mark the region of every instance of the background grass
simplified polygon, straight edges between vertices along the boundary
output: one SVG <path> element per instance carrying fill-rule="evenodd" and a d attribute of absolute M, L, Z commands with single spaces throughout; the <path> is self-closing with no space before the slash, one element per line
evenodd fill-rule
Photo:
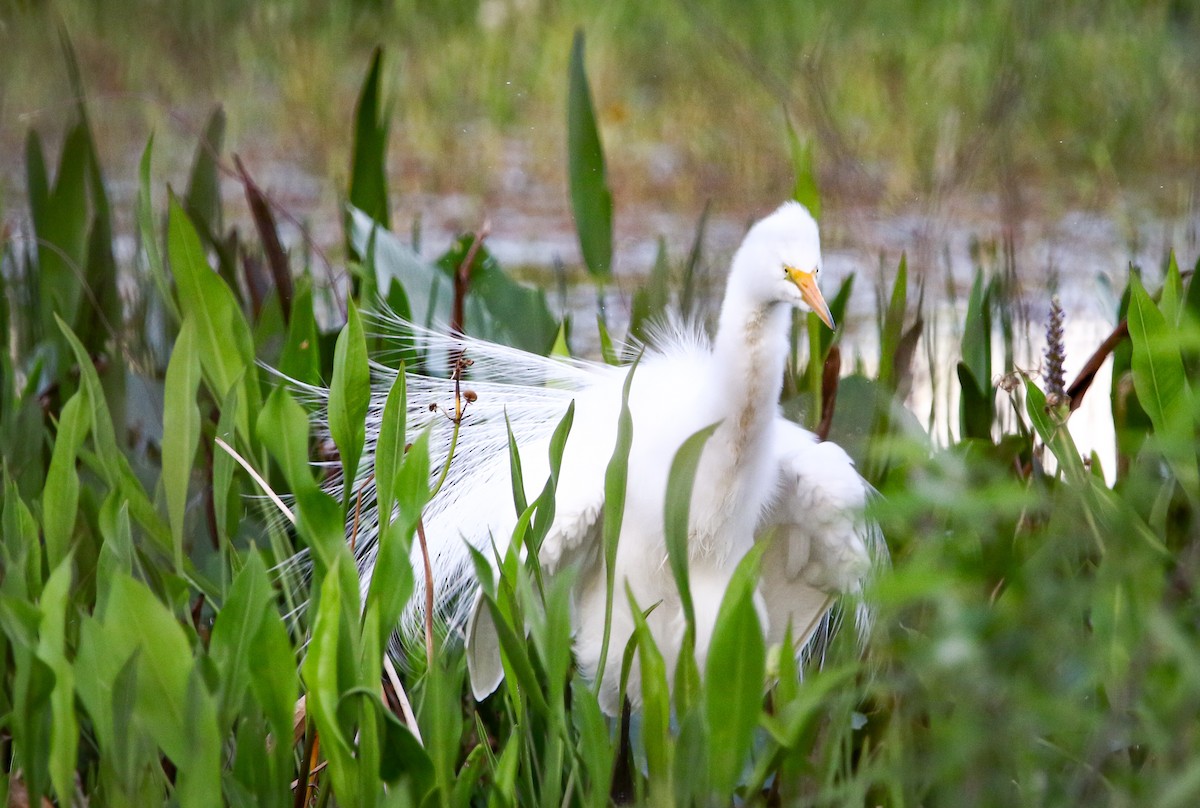
<path fill-rule="evenodd" d="M 1038 2 L 914 3 L 874 0 L 865 3 L 783 2 L 747 9 L 735 2 L 605 3 L 499 0 L 446 4 L 415 2 L 214 2 L 30 3 L 6 0 L 2 14 L 2 140 L 10 169 L 25 124 L 58 122 L 71 106 L 71 92 L 46 56 L 56 51 L 55 20 L 63 19 L 75 39 L 97 116 L 97 137 L 103 154 L 131 165 L 149 128 L 175 131 L 180 116 L 189 135 L 198 134 L 200 111 L 218 100 L 229 110 L 233 149 L 257 158 L 285 155 L 315 177 L 342 176 L 348 158 L 344 136 L 365 51 L 382 42 L 392 53 L 384 81 L 396 113 L 390 169 L 408 192 L 499 194 L 502 169 L 517 165 L 556 194 L 563 184 L 565 70 L 572 31 L 581 24 L 589 33 L 591 77 L 620 200 L 693 208 L 712 198 L 740 212 L 787 193 L 785 115 L 817 146 L 819 176 L 828 202 L 900 205 L 934 192 L 1014 193 L 1034 186 L 1037 198 L 1092 205 L 1129 190 L 1145 191 L 1153 204 L 1175 211 L 1194 209 L 1200 134 L 1200 57 L 1192 46 L 1200 32 L 1200 14 L 1191 2 L 1107 2 L 1048 6 Z"/>

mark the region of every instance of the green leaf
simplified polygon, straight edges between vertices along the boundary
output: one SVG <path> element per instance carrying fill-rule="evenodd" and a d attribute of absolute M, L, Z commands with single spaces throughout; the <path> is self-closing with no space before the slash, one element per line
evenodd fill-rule
<path fill-rule="evenodd" d="M 279 362 L 279 372 L 289 378 L 304 384 L 316 385 L 320 383 L 320 340 L 313 309 L 313 295 L 311 282 L 306 276 L 297 280 L 286 341 Z"/>
<path fill-rule="evenodd" d="M 210 114 L 203 135 L 196 148 L 185 197 L 185 209 L 192 220 L 214 243 L 220 236 L 223 229 L 221 196 L 218 164 L 224 140 L 226 117 L 222 107 L 218 104 Z"/>
<path fill-rule="evenodd" d="M 82 121 L 72 128 L 64 141 L 62 155 L 53 187 L 43 198 L 45 177 L 40 142 L 32 132 L 26 145 L 31 185 L 41 186 L 31 198 L 34 230 L 37 238 L 38 281 L 42 328 L 48 331 L 55 314 L 76 327 L 82 291 L 82 268 L 84 264 L 89 213 L 87 198 L 87 181 L 89 157 L 87 127 Z"/>
<path fill-rule="evenodd" d="M 1133 347 L 1132 360 L 1133 383 L 1139 399 L 1153 423 L 1158 444 L 1189 497 L 1200 498 L 1200 480 L 1195 451 L 1196 432 L 1193 417 L 1195 411 L 1192 391 L 1186 380 L 1180 348 L 1179 334 L 1153 303 L 1135 274 L 1131 279 L 1131 295 L 1128 316 L 1129 329 Z"/>
<path fill-rule="evenodd" d="M 665 663 L 647 623 L 642 609 L 637 603 L 632 590 L 626 581 L 626 593 L 634 621 L 634 637 L 637 647 L 637 657 L 641 678 L 642 718 L 642 735 L 652 796 L 657 794 L 659 799 L 673 792 L 672 781 L 671 706 Z"/>
<path fill-rule="evenodd" d="M 673 458 L 667 481 L 664 509 L 664 533 L 669 563 L 679 591 L 688 631 L 694 643 L 695 631 L 695 613 L 688 573 L 688 541 L 690 529 L 689 514 L 695 477 L 705 445 L 718 426 L 719 422 L 698 430 L 686 439 Z"/>
<path fill-rule="evenodd" d="M 166 374 L 164 396 L 162 459 L 162 483 L 167 502 L 168 518 L 172 533 L 176 573 L 182 575 L 184 554 L 183 545 L 188 489 L 201 430 L 200 413 L 195 399 L 200 381 L 200 363 L 196 343 L 195 321 L 190 314 L 184 320 L 176 340 Z"/>
<path fill-rule="evenodd" d="M 890 302 L 885 315 L 881 335 L 879 377 L 879 382 L 894 390 L 897 384 L 892 358 L 896 355 L 901 339 L 907 300 L 907 264 L 906 255 L 902 255 L 894 283 Z"/>
<path fill-rule="evenodd" d="M 616 558 L 623 517 L 627 486 L 629 457 L 633 438 L 633 421 L 629 403 L 629 397 L 633 379 L 640 361 L 640 356 L 628 369 L 623 385 L 621 410 L 618 419 L 617 438 L 606 470 L 604 486 L 605 498 L 603 518 L 603 555 L 606 585 L 605 618 L 598 669 L 593 686 L 593 693 L 599 694 L 606 662 L 612 624 L 612 612 L 615 583 Z"/>
<path fill-rule="evenodd" d="M 533 646 L 526 643 L 509 622 L 493 598 L 484 594 L 484 599 L 499 641 L 506 674 L 520 686 L 522 692 L 529 700 L 534 712 L 545 713 L 549 710 L 544 691 L 538 680 L 530 652 Z"/>
<path fill-rule="evenodd" d="M 354 142 L 349 193 L 349 204 L 364 212 L 385 229 L 390 228 L 386 159 L 389 132 L 388 113 L 382 109 L 381 73 L 382 65 L 382 48 L 376 47 L 372 55 L 372 61 L 358 98 L 355 111 Z"/>
<path fill-rule="evenodd" d="M 361 320 L 353 301 L 348 301 L 347 322 L 337 340 L 334 357 L 334 364 L 328 402 L 328 423 L 330 434 L 341 456 L 343 475 L 343 507 L 349 502 L 356 486 L 359 461 L 362 455 L 365 438 L 365 419 L 370 403 L 370 370 Z"/>
<path fill-rule="evenodd" d="M 259 415 L 256 426 L 259 439 L 279 465 L 291 490 L 299 496 L 316 489 L 308 457 L 308 437 L 309 423 L 307 415 L 285 387 L 280 386 L 273 391 Z"/>
<path fill-rule="evenodd" d="M 276 742 L 275 755 L 280 776 L 286 781 L 291 779 L 293 712 L 299 689 L 297 662 L 284 623 L 273 603 L 265 609 L 252 645 L 253 651 L 249 656 L 250 687 L 266 718 Z"/>
<path fill-rule="evenodd" d="M 970 406 L 981 405 L 984 410 L 977 415 L 981 420 L 985 417 L 989 425 L 994 419 L 994 395 L 992 391 L 991 331 L 990 294 L 985 290 L 982 271 L 977 271 L 969 298 L 962 340 L 962 360 L 976 386 L 977 396 L 972 397 Z M 973 415 L 962 408 L 962 419 L 964 423 Z M 964 398 L 963 407 L 969 405 Z"/>
<path fill-rule="evenodd" d="M 118 665 L 132 653 L 138 652 L 138 692 L 134 716 L 140 728 L 150 735 L 177 765 L 185 766 L 192 751 L 189 747 L 186 720 L 189 676 L 193 667 L 192 651 L 182 628 L 165 606 L 142 584 L 126 576 L 120 576 L 111 584 L 111 592 L 104 620 L 104 643 Z"/>
<path fill-rule="evenodd" d="M 648 337 L 648 326 L 663 317 L 669 303 L 669 284 L 670 272 L 665 238 L 659 236 L 655 261 L 646 282 L 634 293 L 630 316 L 629 335 L 638 341 L 645 343 Z"/>
<path fill-rule="evenodd" d="M 212 487 L 214 512 L 216 517 L 218 538 L 222 541 L 227 541 L 236 531 L 240 509 L 236 493 L 231 501 L 230 497 L 236 462 L 229 453 L 213 443 L 212 450 L 213 461 L 212 468 Z M 215 436 L 220 438 L 231 447 L 235 447 L 237 443 L 235 433 L 239 407 L 239 396 L 236 388 L 228 393 L 221 405 Z M 230 514 L 232 502 L 237 510 L 234 514 Z"/>
<path fill-rule="evenodd" d="M 69 804 L 74 796 L 79 728 L 75 713 L 74 670 L 66 655 L 66 632 L 72 580 L 72 559 L 68 555 L 57 566 L 46 583 L 40 600 L 41 616 L 37 655 L 53 673 L 53 690 L 50 695 L 51 721 L 49 756 L 50 777 L 61 804 Z"/>
<path fill-rule="evenodd" d="M 193 319 L 196 325 L 197 347 L 205 379 L 215 397 L 222 401 L 240 379 L 242 388 L 238 427 L 240 433 L 248 440 L 252 439 L 249 416 L 260 408 L 255 372 L 253 343 L 250 329 L 234 295 L 226 284 L 210 267 L 197 232 L 177 200 L 172 196 L 169 207 L 168 252 L 177 287 L 182 316 Z"/>
<path fill-rule="evenodd" d="M 815 173 L 812 143 L 807 138 L 801 139 L 796 132 L 789 117 L 785 115 L 785 121 L 791 158 L 795 177 L 792 194 L 793 199 L 806 207 L 815 219 L 821 219 L 821 199 Z"/>
<path fill-rule="evenodd" d="M 117 443 L 112 418 L 108 409 L 99 375 L 87 351 L 67 325 L 59 318 L 58 325 L 74 353 L 79 369 L 81 386 L 88 390 L 87 399 L 91 406 L 91 430 L 96 452 L 83 454 L 83 459 L 113 488 L 118 489 L 129 502 L 130 512 L 156 543 L 169 552 L 171 545 L 170 531 L 159 515 Z"/>
<path fill-rule="evenodd" d="M 475 255 L 471 262 L 464 328 L 475 336 L 506 344 L 539 354 L 545 354 L 551 350 L 559 329 L 559 324 L 548 308 L 544 291 L 518 283 L 507 275 L 485 244 L 475 246 Z M 459 237 L 436 263 L 448 280 L 452 280 L 469 255 L 475 240 L 473 234 Z"/>
<path fill-rule="evenodd" d="M 1026 412 L 1043 443 L 1050 448 L 1059 466 L 1065 473 L 1067 478 L 1080 485 L 1086 485 L 1086 474 L 1078 451 L 1070 434 L 1065 425 L 1057 422 L 1049 411 L 1045 396 L 1035 383 L 1026 378 L 1024 386 L 1026 394 Z"/>
<path fill-rule="evenodd" d="M 151 189 L 151 161 L 154 139 L 152 134 L 146 144 L 139 166 L 139 183 L 135 214 L 137 222 L 141 249 L 145 255 L 150 273 L 161 300 L 169 313 L 173 322 L 178 323 L 181 319 L 166 271 L 158 234 L 154 221 L 154 210 Z"/>
<path fill-rule="evenodd" d="M 204 685 L 204 678 L 198 666 L 192 666 L 186 683 L 184 725 L 188 754 L 185 759 L 175 761 L 179 771 L 176 783 L 176 795 L 182 808 L 203 808 L 221 804 L 221 780 L 222 740 L 218 730 L 216 705 Z"/>
<path fill-rule="evenodd" d="M 993 399 L 983 390 L 966 363 L 960 361 L 956 366 L 960 389 L 960 438 L 965 439 L 974 438 L 987 441 L 991 438 Z"/>
<path fill-rule="evenodd" d="M 378 434 L 374 449 L 374 468 L 378 523 L 381 532 L 390 524 L 395 500 L 395 478 L 396 472 L 403 460 L 407 441 L 406 430 L 407 404 L 406 375 L 403 364 L 398 370 L 388 394 L 378 426 Z"/>
<path fill-rule="evenodd" d="M 338 667 L 338 649 L 342 624 L 342 600 L 341 577 L 338 573 L 339 566 L 346 561 L 345 555 L 338 555 L 322 583 L 312 633 L 312 638 L 301 670 L 307 693 L 307 708 L 321 735 L 323 748 L 330 750 L 335 761 L 349 755 L 350 745 L 337 714 L 337 707 L 342 689 Z"/>
<path fill-rule="evenodd" d="M 42 497 L 43 519 L 47 561 L 51 568 L 58 567 L 68 554 L 77 516 L 80 488 L 79 477 L 75 467 L 78 453 L 90 426 L 89 393 L 86 387 L 82 388 L 68 400 L 60 415 L 59 428 Z"/>
<path fill-rule="evenodd" d="M 567 118 L 568 170 L 572 208 L 584 262 L 593 277 L 602 282 L 610 279 L 612 270 L 612 226 L 613 204 L 606 177 L 605 161 L 584 64 L 584 36 L 582 30 L 577 30 L 574 37 L 570 59 Z"/>
<path fill-rule="evenodd" d="M 258 553 L 248 553 L 245 565 L 234 580 L 227 599 L 214 621 L 209 647 L 209 655 L 221 673 L 217 694 L 219 723 L 222 736 L 231 730 L 236 713 L 240 709 L 251 679 L 250 660 L 257 652 L 255 644 L 265 617 L 274 608 L 266 570 Z"/>
<path fill-rule="evenodd" d="M 766 543 L 758 543 L 738 564 L 721 603 L 708 652 L 705 669 L 706 697 L 706 713 L 711 741 L 709 774 L 714 791 L 719 794 L 729 793 L 737 783 L 753 741 L 753 734 L 761 713 L 765 672 L 765 639 L 754 604 L 754 594 L 758 579 L 758 569 Z"/>

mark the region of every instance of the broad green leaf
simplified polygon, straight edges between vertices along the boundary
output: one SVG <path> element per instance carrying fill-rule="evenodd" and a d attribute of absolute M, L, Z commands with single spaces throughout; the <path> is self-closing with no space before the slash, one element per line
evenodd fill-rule
<path fill-rule="evenodd" d="M 358 467 L 365 440 L 365 420 L 370 401 L 370 374 L 365 338 L 356 306 L 350 300 L 347 310 L 347 322 L 338 337 L 335 350 L 333 374 L 328 399 L 328 425 L 331 436 L 340 454 L 343 473 L 343 507 L 349 502 L 356 488 Z"/>
<path fill-rule="evenodd" d="M 364 212 L 385 229 L 390 227 L 386 161 L 389 130 L 388 113 L 383 107 L 381 83 L 382 63 L 382 49 L 377 46 L 372 55 L 372 61 L 356 103 L 349 203 Z"/>
<path fill-rule="evenodd" d="M 540 549 L 542 542 L 552 526 L 556 510 L 555 497 L 565 447 L 574 422 L 575 404 L 573 399 L 552 434 L 548 449 L 549 471 L 548 478 L 536 503 L 537 507 L 532 524 L 532 535 L 529 540 L 529 546 L 535 556 Z M 535 574 L 540 575 L 541 570 L 540 565 L 533 565 Z"/>
<path fill-rule="evenodd" d="M 253 652 L 249 655 L 250 685 L 255 699 L 263 711 L 276 742 L 275 756 L 280 773 L 286 779 L 291 779 L 291 745 L 293 712 L 299 689 L 297 661 L 282 618 L 272 603 L 264 612 L 252 644 Z"/>
<path fill-rule="evenodd" d="M 990 425 L 993 419 L 994 403 L 991 393 L 992 366 L 991 357 L 991 295 L 985 290 L 982 270 L 976 272 L 969 299 L 962 339 L 962 360 L 976 386 L 977 396 L 972 397 L 970 406 L 982 405 L 983 409 L 978 416 Z M 963 408 L 962 413 L 962 423 L 975 416 Z M 963 407 L 968 406 L 964 398 Z"/>
<path fill-rule="evenodd" d="M 685 440 L 673 458 L 667 482 L 664 510 L 664 534 L 669 563 L 679 591 L 688 631 L 694 642 L 695 632 L 695 613 L 688 572 L 688 561 L 689 515 L 695 477 L 705 445 L 720 424 L 714 423 L 695 432 Z"/>
<path fill-rule="evenodd" d="M 172 614 L 144 585 L 130 578 L 122 576 L 113 581 L 104 623 L 105 642 L 116 660 L 123 660 L 136 651 L 139 655 L 138 668 L 138 691 L 135 714 L 138 725 L 153 737 L 170 759 L 180 766 L 186 766 L 190 753 L 186 723 L 189 677 L 194 666 L 191 649 L 183 630 Z"/>
<path fill-rule="evenodd" d="M 320 384 L 320 340 L 313 309 L 313 294 L 311 281 L 304 277 L 297 280 L 295 295 L 293 299 L 291 319 L 289 323 L 286 342 L 279 360 L 279 372 L 286 377 L 304 384 Z"/>
<path fill-rule="evenodd" d="M 82 121 L 72 128 L 65 139 L 57 175 L 52 188 L 44 198 L 45 167 L 39 138 L 31 131 L 27 144 L 27 158 L 31 183 L 41 186 L 31 199 L 34 229 L 37 237 L 38 281 L 42 326 L 48 333 L 55 314 L 76 327 L 83 286 L 81 269 L 84 265 L 89 212 L 87 201 L 87 183 L 89 156 L 87 127 Z"/>
<path fill-rule="evenodd" d="M 754 603 L 760 561 L 767 544 L 759 542 L 739 563 L 722 600 L 708 651 L 705 669 L 706 713 L 711 742 L 709 774 L 714 791 L 719 794 L 729 793 L 737 783 L 753 741 L 753 734 L 762 709 L 765 669 L 765 639 Z"/>
<path fill-rule="evenodd" d="M 893 287 L 891 298 L 884 317 L 881 335 L 879 377 L 879 382 L 895 390 L 897 381 L 894 375 L 895 369 L 891 360 L 896 354 L 903 331 L 903 324 L 907 303 L 907 264 L 906 255 L 902 255 Z"/>
<path fill-rule="evenodd" d="M 101 508 L 98 521 L 103 541 L 97 565 L 97 596 L 95 614 L 103 617 L 111 584 L 119 575 L 132 576 L 138 568 L 130 523 L 128 503 L 117 490 L 109 494 Z"/>
<path fill-rule="evenodd" d="M 172 533 L 176 573 L 183 574 L 183 545 L 188 489 L 201 430 L 200 413 L 195 399 L 200 381 L 200 365 L 196 342 L 195 320 L 189 314 L 184 320 L 176 339 L 166 374 L 164 397 L 162 458 L 162 482 L 167 503 L 168 519 Z"/>
<path fill-rule="evenodd" d="M 1196 434 L 1192 391 L 1186 379 L 1179 344 L 1178 332 L 1152 302 L 1136 275 L 1131 277 L 1131 295 L 1128 316 L 1129 329 L 1133 347 L 1132 360 L 1133 383 L 1139 399 L 1153 423 L 1159 445 L 1184 489 L 1195 502 L 1200 495 L 1200 473 L 1197 469 L 1195 449 Z"/>
<path fill-rule="evenodd" d="M 255 645 L 266 615 L 274 609 L 271 590 L 266 570 L 259 555 L 252 552 L 247 555 L 245 565 L 234 580 L 227 599 L 214 621 L 209 647 L 209 655 L 221 673 L 218 689 L 218 714 L 222 736 L 230 731 L 237 711 L 241 708 L 243 700 L 251 679 L 251 659 L 258 652 Z"/>
<path fill-rule="evenodd" d="M 607 183 L 605 161 L 584 63 L 584 38 L 582 30 L 577 30 L 574 37 L 570 59 L 567 118 L 568 170 L 572 208 L 584 262 L 593 277 L 602 282 L 610 279 L 612 270 L 612 197 Z"/>
<path fill-rule="evenodd" d="M 198 666 L 192 666 L 186 683 L 185 696 L 184 731 L 188 750 L 186 759 L 176 761 L 178 772 L 175 794 L 182 808 L 202 808 L 222 804 L 221 773 L 223 753 L 222 736 L 218 728 L 217 708 L 204 683 L 204 678 Z"/>
<path fill-rule="evenodd" d="M 960 389 L 960 438 L 964 439 L 973 438 L 990 441 L 992 425 L 992 399 L 974 376 L 966 363 L 960 361 L 957 365 L 957 372 Z"/>
<path fill-rule="evenodd" d="M 648 337 L 648 326 L 662 318 L 666 312 L 670 297 L 669 285 L 670 271 L 665 238 L 659 236 L 656 257 L 648 278 L 634 294 L 630 317 L 629 336 L 644 344 Z"/>
<path fill-rule="evenodd" d="M 299 496 L 316 488 L 309 462 L 308 448 L 309 422 L 307 415 L 283 385 L 272 392 L 257 419 L 256 427 L 258 438 L 279 465 L 292 492 Z"/>
<path fill-rule="evenodd" d="M 378 525 L 382 532 L 392 520 L 393 506 L 395 502 L 395 475 L 404 458 L 406 443 L 407 395 L 405 366 L 400 365 L 387 396 L 378 425 L 377 438 L 374 447 L 374 469 Z"/>
<path fill-rule="evenodd" d="M 210 114 L 203 134 L 197 145 L 186 192 L 184 206 L 193 223 L 214 242 L 221 237 L 223 228 L 222 205 L 218 165 L 224 140 L 226 118 L 223 108 L 218 104 Z"/>
<path fill-rule="evenodd" d="M 74 354 L 80 373 L 80 385 L 88 390 L 88 401 L 91 407 L 91 427 L 95 453 L 81 453 L 82 458 L 110 487 L 118 490 L 129 503 L 130 513 L 156 543 L 169 553 L 172 544 L 170 530 L 149 498 L 117 442 L 112 417 L 109 411 L 99 376 L 88 352 L 67 325 L 59 318 L 58 325 Z"/>
<path fill-rule="evenodd" d="M 146 144 L 139 166 L 139 183 L 135 214 L 137 222 L 141 249 L 146 257 L 146 261 L 152 278 L 163 304 L 171 316 L 173 322 L 178 323 L 181 318 L 166 270 L 159 240 L 159 233 L 154 220 L 154 210 L 151 189 L 151 161 L 154 139 L 152 134 Z"/>
<path fill-rule="evenodd" d="M 341 606 L 342 594 L 339 566 L 347 560 L 344 556 L 338 556 L 322 584 L 307 655 L 301 669 L 307 696 L 307 708 L 320 733 L 322 745 L 335 767 L 343 776 L 347 774 L 346 765 L 351 754 L 350 742 L 344 733 L 337 709 L 343 685 L 340 680 L 338 663 L 340 634 L 343 623 Z"/>
<path fill-rule="evenodd" d="M 231 489 L 234 479 L 234 472 L 237 461 L 226 451 L 217 446 L 214 441 L 212 449 L 212 486 L 213 504 L 219 540 L 227 542 L 237 529 L 238 516 L 239 511 L 236 493 L 231 500 Z M 235 432 L 238 419 L 239 399 L 238 392 L 235 385 L 222 402 L 215 434 L 231 447 L 238 446 Z M 231 504 L 238 510 L 231 514 Z"/>
<path fill-rule="evenodd" d="M 21 497 L 16 484 L 5 471 L 2 524 L 3 542 L 0 558 L 4 563 L 5 574 L 0 582 L 0 591 L 22 602 L 31 602 L 39 596 L 42 588 L 42 555 L 37 522 Z"/>
<path fill-rule="evenodd" d="M 82 386 L 77 393 L 68 400 L 60 415 L 58 432 L 42 497 L 43 513 L 43 528 L 45 537 L 47 561 L 52 568 L 58 567 L 68 554 L 77 516 L 80 488 L 79 477 L 75 467 L 77 455 L 90 426 L 89 390 Z"/>
<path fill-rule="evenodd" d="M 241 434 L 248 439 L 252 437 L 249 418 L 259 407 L 251 332 L 234 294 L 208 264 L 202 244 L 193 225 L 175 197 L 169 202 L 168 249 L 171 267 L 176 283 L 182 317 L 192 317 L 196 325 L 197 347 L 205 378 L 216 399 L 222 400 L 240 379 L 243 398 L 238 427 Z"/>
<path fill-rule="evenodd" d="M 464 330 L 473 335 L 540 354 L 546 354 L 551 350 L 559 329 L 559 324 L 548 308 L 544 291 L 517 282 L 507 275 L 485 244 L 475 246 L 466 300 Z M 435 264 L 451 281 L 469 256 L 474 240 L 474 235 L 460 236 Z"/>
<path fill-rule="evenodd" d="M 519 517 L 527 509 L 528 505 L 525 488 L 522 465 L 518 447 L 511 426 L 506 408 L 505 413 L 505 421 L 507 434 L 511 484 L 514 504 L 515 512 Z"/>
<path fill-rule="evenodd" d="M 394 783 L 402 777 L 406 777 L 418 805 L 433 788 L 435 779 L 432 760 L 410 729 L 400 722 L 390 711 L 386 709 L 373 692 L 371 702 L 375 706 L 382 730 L 381 741 L 380 770 L 377 775 L 385 781 Z M 460 779 L 464 776 L 478 778 L 482 772 L 481 767 L 471 765 L 472 756 L 477 760 L 480 755 L 469 755 L 458 775 Z"/>
<path fill-rule="evenodd" d="M 69 611 L 72 579 L 72 558 L 68 554 L 56 567 L 47 581 L 40 600 L 41 618 L 37 655 L 53 673 L 53 690 L 50 696 L 51 724 L 49 755 L 49 774 L 61 804 L 71 803 L 75 792 L 75 774 L 79 732 L 75 709 L 74 669 L 67 657 L 66 631 Z"/>

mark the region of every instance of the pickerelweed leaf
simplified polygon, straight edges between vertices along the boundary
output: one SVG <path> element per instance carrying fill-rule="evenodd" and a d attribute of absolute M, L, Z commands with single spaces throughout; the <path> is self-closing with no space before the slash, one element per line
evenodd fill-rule
<path fill-rule="evenodd" d="M 196 340 L 195 321 L 190 313 L 184 320 L 177 337 L 167 369 L 164 394 L 162 482 L 167 503 L 168 519 L 171 528 L 176 569 L 176 574 L 183 574 L 184 540 L 184 526 L 189 484 L 201 429 L 199 409 L 195 400 L 200 382 L 200 363 Z"/>
<path fill-rule="evenodd" d="M 607 183 L 605 161 L 584 63 L 584 38 L 582 30 L 577 30 L 574 37 L 570 61 L 567 116 L 568 170 L 572 208 L 584 262 L 593 277 L 602 282 L 610 278 L 612 271 L 612 197 Z"/>
<path fill-rule="evenodd" d="M 365 441 L 365 420 L 370 401 L 370 373 L 365 338 L 360 317 L 354 304 L 350 302 L 347 309 L 347 322 L 337 340 L 334 357 L 334 366 L 328 401 L 328 422 L 330 434 L 340 454 L 343 474 L 343 507 L 349 503 L 356 487 L 358 467 Z"/>
<path fill-rule="evenodd" d="M 719 794 L 729 793 L 737 781 L 749 753 L 762 704 L 765 670 L 765 639 L 754 603 L 754 596 L 762 554 L 768 545 L 759 542 L 738 565 L 722 600 L 709 648 L 705 670 L 706 700 L 705 704 L 710 740 L 710 762 L 709 775 L 713 790 Z"/>

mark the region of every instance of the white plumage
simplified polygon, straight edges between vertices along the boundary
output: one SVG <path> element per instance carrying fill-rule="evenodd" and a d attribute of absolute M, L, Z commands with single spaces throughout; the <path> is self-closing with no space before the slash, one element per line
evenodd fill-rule
<path fill-rule="evenodd" d="M 714 341 L 695 329 L 668 327 L 651 342 L 635 372 L 628 401 L 634 421 L 628 483 L 617 560 L 612 636 L 601 694 L 602 707 L 615 713 L 620 655 L 634 626 L 623 594 L 626 581 L 642 606 L 658 603 L 648 622 L 671 672 L 685 624 L 663 537 L 663 506 L 669 466 L 683 441 L 702 427 L 719 422 L 702 455 L 695 479 L 689 527 L 689 568 L 697 618 L 696 654 L 701 670 L 720 602 L 734 568 L 756 540 L 770 540 L 759 590 L 759 609 L 769 641 L 780 642 L 790 620 L 801 648 L 816 641 L 836 594 L 858 592 L 871 566 L 874 533 L 862 514 L 869 489 L 844 451 L 781 417 L 778 402 L 787 354 L 791 308 L 810 309 L 831 325 L 828 310 L 816 284 L 822 261 L 816 223 L 804 207 L 789 202 L 751 228 L 734 258 Z M 439 608 L 451 625 L 467 626 L 468 660 L 474 693 L 481 698 L 498 686 L 502 673 L 490 619 L 471 614 L 476 583 L 466 544 L 491 554 L 493 541 L 502 552 L 516 520 L 509 469 L 506 414 L 519 446 L 529 501 L 535 498 L 548 475 L 548 439 L 572 399 L 577 409 L 559 475 L 555 519 L 538 557 L 549 575 L 570 564 L 578 569 L 574 598 L 575 653 L 582 672 L 592 678 L 599 666 L 606 589 L 601 551 L 604 470 L 614 448 L 626 368 L 545 357 L 471 338 L 455 339 L 415 329 L 416 348 L 438 352 L 463 350 L 472 361 L 470 388 L 479 396 L 466 411 L 447 481 L 426 510 L 424 521 Z M 445 463 L 452 423 L 429 407 L 454 408 L 453 381 L 410 374 L 408 381 L 410 431 L 433 423 L 430 445 L 434 469 Z M 368 478 L 383 395 L 375 395 L 359 483 L 365 494 L 357 544 L 361 568 L 368 574 L 374 560 L 374 493 Z M 422 597 L 417 596 L 405 616 L 403 631 L 420 631 Z M 418 592 L 423 592 L 423 560 L 413 550 Z M 638 676 L 629 680 L 636 703 Z"/>

